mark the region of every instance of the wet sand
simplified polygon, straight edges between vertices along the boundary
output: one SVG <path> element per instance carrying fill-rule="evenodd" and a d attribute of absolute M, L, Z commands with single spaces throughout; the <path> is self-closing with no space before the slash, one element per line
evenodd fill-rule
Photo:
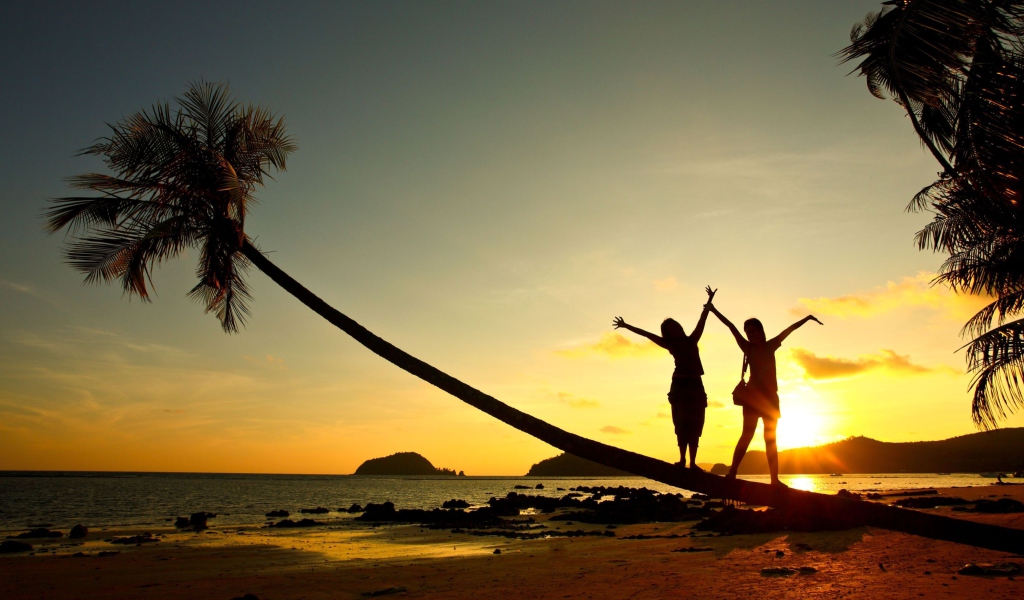
<path fill-rule="evenodd" d="M 161 542 L 126 547 L 102 541 L 108 537 L 138 532 L 95 531 L 80 545 L 70 546 L 66 538 L 48 542 L 31 541 L 46 554 L 0 556 L 0 598 L 207 598 L 228 600 L 251 592 L 262 600 L 363 598 L 365 593 L 400 587 L 406 589 L 383 598 L 653 598 L 723 597 L 816 598 L 856 597 L 875 598 L 1024 598 L 1024 578 L 964 576 L 955 573 L 967 563 L 1024 562 L 1023 557 L 870 528 L 840 532 L 792 533 L 722 536 L 697 531 L 695 537 L 626 540 L 628 535 L 689 535 L 691 523 L 628 525 L 615 528 L 617 536 L 523 540 L 473 536 L 404 525 L 373 528 L 345 521 L 330 529 L 278 530 L 254 527 L 218 527 L 207 533 L 150 530 Z M 971 500 L 1010 497 L 1024 501 L 1024 485 L 959 488 L 939 492 Z M 1024 529 L 1024 513 L 980 516 L 939 507 L 931 512 Z M 814 567 L 815 573 L 766 577 L 761 569 Z M 551 530 L 605 530 L 604 526 L 562 522 L 548 522 Z M 699 552 L 673 552 L 685 548 L 709 548 Z M 100 551 L 121 551 L 114 556 L 98 557 Z"/>

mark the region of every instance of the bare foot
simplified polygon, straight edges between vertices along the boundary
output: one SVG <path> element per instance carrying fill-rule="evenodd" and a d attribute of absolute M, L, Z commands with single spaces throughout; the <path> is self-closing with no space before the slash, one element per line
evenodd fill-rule
<path fill-rule="evenodd" d="M 776 480 L 771 483 L 771 485 L 785 489 L 789 489 L 789 486 L 788 486 L 780 481 Z"/>
<path fill-rule="evenodd" d="M 704 469 L 700 468 L 696 463 L 692 463 L 689 468 L 693 470 L 701 472 L 705 472 Z"/>
<path fill-rule="evenodd" d="M 730 480 L 735 480 L 737 476 L 735 472 L 729 472 L 726 476 L 725 474 L 725 479 Z"/>

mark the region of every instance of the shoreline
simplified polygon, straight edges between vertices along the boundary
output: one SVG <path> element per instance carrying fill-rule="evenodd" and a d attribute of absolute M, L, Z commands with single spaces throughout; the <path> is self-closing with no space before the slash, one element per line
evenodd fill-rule
<path fill-rule="evenodd" d="M 485 506 L 490 497 L 502 497 L 513 491 L 561 496 L 576 486 L 645 487 L 660 493 L 682 491 L 676 488 L 639 477 L 594 478 L 518 477 L 329 477 L 238 475 L 227 477 L 159 474 L 154 476 L 72 477 L 27 477 L 6 480 L 0 495 L 0 537 L 43 523 L 65 532 L 78 523 L 94 528 L 159 527 L 172 523 L 176 517 L 202 510 L 219 514 L 216 525 L 262 525 L 266 513 L 284 508 L 297 516 L 301 508 L 328 507 L 330 518 L 344 517 L 348 506 L 391 501 L 401 508 L 431 509 L 452 498 L 464 499 L 473 506 Z M 991 485 L 995 481 L 974 475 L 882 474 L 849 474 L 837 477 L 818 475 L 783 475 L 781 479 L 792 487 L 833 495 L 844 489 L 854 492 L 876 492 L 884 489 Z M 195 476 L 210 483 L 200 485 L 201 494 L 193 494 Z M 766 482 L 769 476 L 742 476 L 748 480 Z M 538 483 L 545 485 L 543 491 L 526 491 L 535 489 Z"/>
<path fill-rule="evenodd" d="M 693 531 L 694 522 L 618 525 L 615 537 L 557 537 L 527 540 L 475 536 L 413 525 L 376 525 L 344 519 L 319 528 L 278 530 L 255 526 L 215 525 L 207 532 L 183 532 L 167 528 L 133 528 L 91 532 L 81 545 L 70 546 L 67 537 L 39 544 L 36 555 L 0 555 L 0 596 L 51 598 L 181 598 L 235 598 L 251 592 L 261 600 L 295 598 L 357 598 L 369 592 L 405 587 L 396 597 L 476 598 L 509 595 L 540 598 L 587 597 L 659 598 L 667 595 L 734 596 L 753 594 L 786 597 L 832 597 L 845 593 L 866 597 L 903 598 L 916 596 L 1017 598 L 1024 594 L 1024 578 L 978 577 L 956 574 L 966 563 L 1024 562 L 1023 557 L 865 527 L 844 531 L 801 533 L 791 532 L 727 535 Z M 1024 485 L 938 489 L 938 494 L 972 500 L 1010 498 L 1024 501 Z M 998 514 L 953 513 L 950 506 L 927 511 L 1024 530 L 1024 513 Z M 547 520 L 550 515 L 531 515 L 554 530 L 605 530 L 607 526 Z M 161 541 L 123 546 L 103 541 L 114 536 L 139 535 L 147 530 Z"/>

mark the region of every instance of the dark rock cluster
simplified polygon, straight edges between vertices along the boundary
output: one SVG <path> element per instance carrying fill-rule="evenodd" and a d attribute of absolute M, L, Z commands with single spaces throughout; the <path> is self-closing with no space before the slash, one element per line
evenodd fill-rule
<path fill-rule="evenodd" d="M 1010 498 L 1003 498 L 996 500 L 978 500 L 973 511 L 983 513 L 1011 513 L 1024 512 L 1024 503 Z"/>
<path fill-rule="evenodd" d="M 470 504 L 464 500 L 460 499 L 453 499 L 446 501 L 442 504 L 442 508 L 447 509 L 462 509 L 469 508 Z"/>
<path fill-rule="evenodd" d="M 522 529 L 543 527 L 530 525 L 532 520 L 508 520 L 522 514 L 523 510 L 532 509 L 548 514 L 564 508 L 570 511 L 552 517 L 551 521 L 577 521 L 590 524 L 621 524 L 699 520 L 713 514 L 711 503 L 687 500 L 679 494 L 661 494 L 645 488 L 609 487 L 590 487 L 582 486 L 561 497 L 553 497 L 512 492 L 503 497 L 491 497 L 487 506 L 472 510 L 463 510 L 470 507 L 469 502 L 453 499 L 444 503 L 442 508 L 430 510 L 414 509 L 398 509 L 390 502 L 368 504 L 357 520 L 371 522 L 417 523 L 433 528 L 453 528 L 459 532 L 477 535 L 506 535 L 510 537 L 569 536 L 578 534 L 567 532 L 528 533 Z M 486 529 L 500 528 L 507 531 L 484 533 L 464 530 L 463 528 Z M 577 535 L 615 535 L 612 531 L 599 532 L 582 532 Z"/>
<path fill-rule="evenodd" d="M 63 536 L 63 533 L 59 531 L 54 531 L 44 528 L 37 528 L 30 531 L 15 535 L 7 536 L 8 539 L 29 539 L 52 538 L 58 538 Z"/>
<path fill-rule="evenodd" d="M 216 514 L 203 511 L 193 513 L 188 517 L 178 516 L 175 520 L 174 525 L 176 528 L 185 530 L 190 529 L 197 531 L 208 529 L 208 520 L 216 517 Z"/>
<path fill-rule="evenodd" d="M 30 552 L 34 549 L 31 544 L 23 542 L 11 540 L 6 540 L 1 542 L 0 543 L 0 554 L 26 552 Z"/>
<path fill-rule="evenodd" d="M 283 528 L 298 528 L 320 526 L 326 525 L 326 523 L 313 520 L 308 518 L 304 518 L 299 521 L 294 521 L 290 519 L 285 519 L 275 524 L 271 524 L 270 527 Z"/>
<path fill-rule="evenodd" d="M 382 503 L 369 503 L 365 508 L 363 514 L 354 518 L 361 521 L 376 522 L 418 523 L 437 528 L 479 527 L 492 527 L 500 525 L 501 521 L 492 509 L 488 507 L 469 512 L 459 509 L 435 509 L 431 510 L 415 509 L 396 509 L 393 503 L 389 502 Z"/>
<path fill-rule="evenodd" d="M 935 508 L 939 506 L 958 506 L 971 504 L 971 502 L 962 498 L 954 497 L 932 496 L 922 496 L 920 497 L 912 497 L 902 498 L 893 503 L 896 505 L 905 508 L 926 509 Z"/>

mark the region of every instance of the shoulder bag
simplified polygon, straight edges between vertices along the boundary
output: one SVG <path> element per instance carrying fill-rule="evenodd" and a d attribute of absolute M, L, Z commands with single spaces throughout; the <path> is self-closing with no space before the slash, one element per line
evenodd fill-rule
<path fill-rule="evenodd" d="M 748 359 L 746 354 L 744 354 L 741 375 L 741 379 L 732 392 L 733 401 L 734 405 L 741 406 L 749 406 L 757 401 L 752 396 L 757 393 L 749 386 L 745 380 L 745 376 L 748 365 Z"/>

